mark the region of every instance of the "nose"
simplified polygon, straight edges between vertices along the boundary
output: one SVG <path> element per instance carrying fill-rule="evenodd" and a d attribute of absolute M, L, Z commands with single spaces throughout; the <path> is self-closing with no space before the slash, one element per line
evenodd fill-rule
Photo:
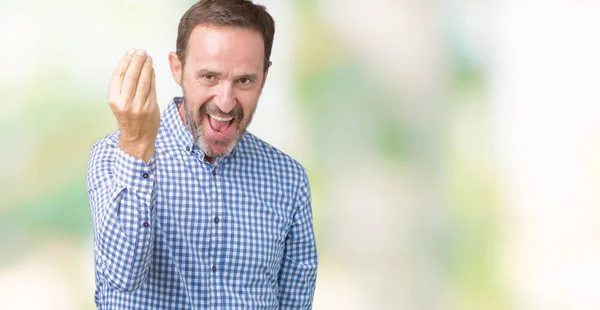
<path fill-rule="evenodd" d="M 233 89 L 231 83 L 226 81 L 222 81 L 219 85 L 218 89 L 215 95 L 216 100 L 215 101 L 216 104 L 222 112 L 227 113 L 231 112 L 235 106 L 235 101 Z"/>

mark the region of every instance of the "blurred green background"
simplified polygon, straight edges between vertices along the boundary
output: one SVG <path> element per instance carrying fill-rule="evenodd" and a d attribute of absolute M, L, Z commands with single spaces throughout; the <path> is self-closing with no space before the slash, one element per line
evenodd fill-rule
<path fill-rule="evenodd" d="M 599 44 L 597 37 L 599 5 L 592 2 L 569 2 L 546 5 L 542 2 L 492 4 L 486 1 L 346 0 L 263 0 L 277 24 L 270 74 L 250 131 L 296 158 L 307 168 L 312 186 L 314 215 L 320 259 L 314 309 L 459 309 L 600 309 L 600 295 L 593 289 L 600 284 L 600 219 L 598 186 L 600 182 Z M 181 93 L 169 74 L 167 54 L 174 49 L 178 19 L 194 1 L 148 1 L 0 0 L 0 250 L 0 309 L 94 309 L 92 223 L 85 187 L 85 174 L 90 148 L 95 141 L 118 128 L 105 100 L 110 76 L 122 54 L 130 48 L 145 48 L 154 59 L 160 108 Z"/>

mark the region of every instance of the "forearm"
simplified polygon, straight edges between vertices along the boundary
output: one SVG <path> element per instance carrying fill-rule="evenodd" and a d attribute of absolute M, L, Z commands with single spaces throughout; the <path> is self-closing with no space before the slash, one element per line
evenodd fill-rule
<path fill-rule="evenodd" d="M 98 272 L 107 283 L 116 290 L 125 291 L 133 291 L 140 287 L 146 280 L 152 255 L 154 230 L 154 221 L 153 212 L 155 179 L 154 172 L 155 161 L 152 157 L 147 164 L 140 159 L 130 155 L 117 148 L 95 149 L 92 153 L 88 175 L 88 191 L 94 220 L 95 256 Z"/>
<path fill-rule="evenodd" d="M 316 278 L 318 262 L 316 244 L 313 227 L 311 201 L 309 185 L 305 173 L 302 179 L 300 188 L 296 202 L 296 210 L 293 219 L 293 223 L 286 239 L 285 248 L 279 275 L 279 283 L 280 291 L 279 295 L 280 309 L 312 309 L 313 300 L 316 282 Z"/>
<path fill-rule="evenodd" d="M 312 309 L 314 295 L 316 283 L 317 263 L 316 252 L 314 256 L 303 262 L 296 261 L 292 258 L 286 255 L 283 261 L 282 268 L 280 274 L 280 292 L 279 297 L 280 309 Z"/>

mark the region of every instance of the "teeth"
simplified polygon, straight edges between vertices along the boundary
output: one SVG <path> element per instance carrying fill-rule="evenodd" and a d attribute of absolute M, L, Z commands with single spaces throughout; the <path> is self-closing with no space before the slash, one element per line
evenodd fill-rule
<path fill-rule="evenodd" d="M 232 117 L 221 117 L 214 115 L 209 114 L 209 118 L 210 117 L 215 120 L 218 121 L 230 121 L 234 118 Z"/>

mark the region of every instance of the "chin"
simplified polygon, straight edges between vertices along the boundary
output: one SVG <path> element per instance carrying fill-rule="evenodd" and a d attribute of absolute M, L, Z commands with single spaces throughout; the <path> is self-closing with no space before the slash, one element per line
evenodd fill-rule
<path fill-rule="evenodd" d="M 229 152 L 229 147 L 226 148 L 220 147 L 209 146 L 207 152 L 205 152 L 206 155 L 210 157 L 222 157 L 228 154 Z"/>
<path fill-rule="evenodd" d="M 225 142 L 218 141 L 220 142 L 213 141 L 207 142 L 208 139 L 202 138 L 199 144 L 207 156 L 215 158 L 216 157 L 221 157 L 225 156 L 230 153 L 239 142 L 242 136 L 242 132 L 234 137 L 231 141 Z"/>

